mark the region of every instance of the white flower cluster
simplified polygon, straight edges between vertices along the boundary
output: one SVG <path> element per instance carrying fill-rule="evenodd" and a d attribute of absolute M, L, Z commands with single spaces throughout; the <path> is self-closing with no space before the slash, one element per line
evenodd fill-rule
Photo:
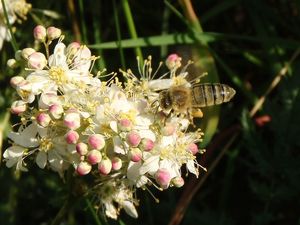
<path fill-rule="evenodd" d="M 26 4 L 26 0 L 4 0 L 5 8 L 7 12 L 8 18 L 10 24 L 14 24 L 16 22 L 21 22 L 21 20 L 25 20 L 27 14 L 31 8 L 31 4 L 27 3 Z M 3 6 L 1 1 L 0 6 L 0 49 L 2 48 L 4 40 L 10 40 L 11 37 L 7 28 L 6 22 L 7 22 L 5 18 Z"/>
<path fill-rule="evenodd" d="M 152 69 L 150 60 L 145 60 L 144 65 L 141 69 L 142 78 L 138 79 L 130 70 L 122 73 L 127 81 L 122 83 L 113 75 L 107 82 L 99 79 L 103 73 L 93 76 L 91 70 L 94 60 L 98 58 L 92 55 L 88 48 L 77 43 L 72 43 L 67 46 L 63 43 L 63 37 L 59 28 L 38 26 L 34 30 L 34 37 L 46 46 L 46 55 L 31 48 L 26 48 L 16 54 L 16 59 L 9 60 L 11 66 L 26 65 L 26 69 L 21 71 L 25 76 L 16 76 L 11 79 L 11 83 L 20 98 L 12 104 L 11 112 L 20 116 L 21 120 L 17 130 L 8 135 L 13 144 L 4 153 L 7 167 L 16 166 L 16 170 L 27 171 L 26 163 L 35 161 L 39 168 L 49 168 L 58 172 L 62 177 L 66 170 L 73 169 L 75 177 L 90 176 L 94 178 L 92 191 L 96 196 L 105 213 L 109 217 L 116 219 L 122 207 L 132 218 L 138 216 L 135 206 L 139 204 L 133 192 L 138 188 L 144 188 L 148 185 L 152 185 L 161 190 L 166 189 L 171 186 L 180 187 L 184 184 L 181 168 L 185 165 L 184 174 L 189 172 L 198 176 L 199 165 L 196 160 L 196 154 L 203 152 L 196 147 L 203 134 L 200 130 L 188 132 L 189 120 L 171 113 L 167 115 L 157 104 L 159 95 L 156 90 L 167 86 L 179 77 L 183 80 L 187 72 L 174 76 L 180 65 L 180 58 L 172 54 L 167 61 L 170 79 L 156 80 L 151 75 Z M 49 52 L 49 45 L 56 39 L 58 40 L 51 55 Z"/>

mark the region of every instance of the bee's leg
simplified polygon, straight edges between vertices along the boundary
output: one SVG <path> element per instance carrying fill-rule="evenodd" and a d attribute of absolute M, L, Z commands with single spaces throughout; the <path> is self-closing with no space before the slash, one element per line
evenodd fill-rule
<path fill-rule="evenodd" d="M 202 118 L 203 116 L 203 112 L 200 110 L 202 109 L 196 108 L 195 107 L 192 111 L 192 115 L 193 117 Z"/>
<path fill-rule="evenodd" d="M 189 120 L 191 125 L 195 128 L 196 127 L 193 121 L 193 112 L 192 108 L 191 108 L 187 110 L 187 114 L 188 120 Z"/>

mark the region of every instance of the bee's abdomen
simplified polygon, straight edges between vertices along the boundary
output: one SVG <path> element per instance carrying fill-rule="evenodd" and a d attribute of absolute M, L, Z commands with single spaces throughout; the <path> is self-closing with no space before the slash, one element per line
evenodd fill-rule
<path fill-rule="evenodd" d="M 199 107 L 203 107 L 222 104 L 222 103 L 230 101 L 231 99 L 235 94 L 235 90 L 227 85 L 218 83 L 207 84 L 203 83 L 205 84 L 200 84 L 192 88 L 193 102 L 193 104 L 198 106 Z"/>

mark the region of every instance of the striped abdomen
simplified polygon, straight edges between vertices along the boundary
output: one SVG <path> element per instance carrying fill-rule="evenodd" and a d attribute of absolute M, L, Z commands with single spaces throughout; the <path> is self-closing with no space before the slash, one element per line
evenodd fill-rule
<path fill-rule="evenodd" d="M 193 105 L 195 107 L 203 107 L 222 104 L 222 103 L 230 101 L 235 94 L 235 90 L 227 85 L 218 83 L 211 83 L 213 84 L 207 83 L 203 83 L 205 84 L 198 84 L 192 87 Z"/>

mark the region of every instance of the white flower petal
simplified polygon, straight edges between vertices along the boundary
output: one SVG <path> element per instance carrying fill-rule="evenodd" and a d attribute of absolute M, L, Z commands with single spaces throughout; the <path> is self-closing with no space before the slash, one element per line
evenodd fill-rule
<path fill-rule="evenodd" d="M 195 166 L 195 164 L 193 160 L 189 160 L 186 164 L 187 170 L 192 173 L 196 175 L 197 178 L 199 174 L 199 172 L 198 170 Z"/>
<path fill-rule="evenodd" d="M 43 151 L 39 151 L 36 158 L 36 162 L 38 166 L 42 169 L 45 168 L 47 161 L 47 154 Z"/>
<path fill-rule="evenodd" d="M 105 212 L 106 216 L 107 216 L 113 219 L 117 219 L 117 214 L 118 216 L 116 208 L 114 207 L 112 203 L 106 203 L 104 204 L 105 206 Z"/>
<path fill-rule="evenodd" d="M 147 172 L 151 174 L 155 173 L 159 168 L 159 159 L 160 159 L 159 155 L 154 155 L 156 156 L 152 156 L 145 160 L 143 164 L 140 169 L 140 175 L 146 174 Z"/>
<path fill-rule="evenodd" d="M 134 218 L 138 218 L 138 214 L 134 205 L 132 202 L 125 200 L 122 205 L 124 208 L 125 212 L 129 215 Z"/>
<path fill-rule="evenodd" d="M 128 166 L 127 173 L 127 178 L 132 181 L 136 181 L 140 176 L 140 172 L 139 170 L 141 166 L 141 162 L 137 162 L 137 163 L 134 162 L 130 162 Z"/>
<path fill-rule="evenodd" d="M 37 138 L 36 139 L 37 132 L 37 128 L 36 124 L 32 123 L 20 132 L 12 132 L 8 134 L 8 136 L 14 143 L 24 147 L 37 147 L 39 144 L 39 142 Z"/>
<path fill-rule="evenodd" d="M 55 150 L 52 150 L 48 152 L 48 160 L 52 169 L 56 171 L 61 171 L 63 166 L 63 160 L 61 156 L 57 153 L 56 154 Z"/>
<path fill-rule="evenodd" d="M 24 153 L 24 152 L 26 149 L 22 147 L 18 146 L 12 146 L 7 149 L 6 150 L 3 155 L 4 158 L 9 159 L 7 158 L 12 158 L 21 157 Z"/>

